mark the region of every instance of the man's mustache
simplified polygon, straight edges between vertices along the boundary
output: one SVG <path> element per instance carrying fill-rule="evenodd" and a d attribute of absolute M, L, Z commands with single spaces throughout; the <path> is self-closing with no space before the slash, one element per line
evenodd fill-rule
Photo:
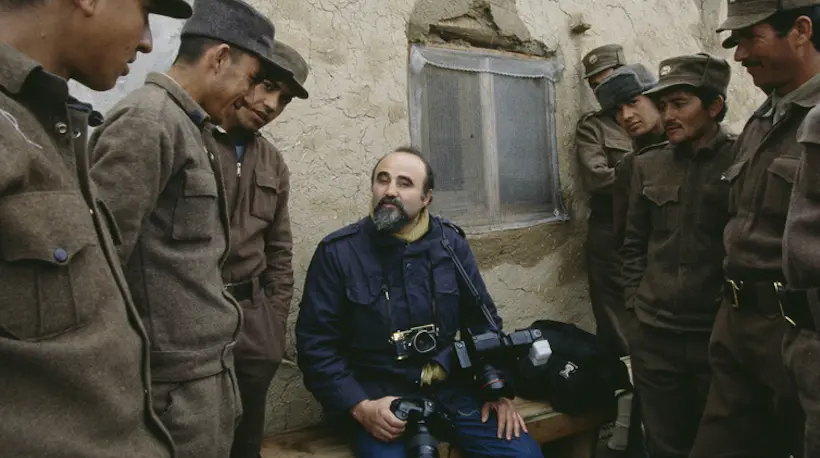
<path fill-rule="evenodd" d="M 392 205 L 396 206 L 399 210 L 404 211 L 403 205 L 400 199 L 398 198 L 385 197 L 380 200 L 377 205 L 377 209 L 382 207 L 385 205 Z"/>

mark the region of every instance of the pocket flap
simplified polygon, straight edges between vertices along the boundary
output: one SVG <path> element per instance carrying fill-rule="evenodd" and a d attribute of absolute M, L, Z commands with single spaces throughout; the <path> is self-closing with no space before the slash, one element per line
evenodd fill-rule
<path fill-rule="evenodd" d="M 643 189 L 643 195 L 647 197 L 651 201 L 657 205 L 661 206 L 671 202 L 677 202 L 679 198 L 679 186 L 648 186 Z"/>
<path fill-rule="evenodd" d="M 184 171 L 185 182 L 184 187 L 184 197 L 217 197 L 218 193 L 216 176 L 209 171 L 192 169 Z"/>
<path fill-rule="evenodd" d="M 276 176 L 269 174 L 261 174 L 255 173 L 254 176 L 255 182 L 257 186 L 270 189 L 274 191 L 278 191 L 278 179 Z"/>
<path fill-rule="evenodd" d="M 374 302 L 381 291 L 381 281 L 377 278 L 372 278 L 369 280 L 353 283 L 348 285 L 346 289 L 347 299 L 354 303 L 361 304 L 370 304 Z"/>
<path fill-rule="evenodd" d="M 732 165 L 721 175 L 721 181 L 730 183 L 734 182 L 739 175 L 745 165 L 747 161 L 743 160 Z"/>
<path fill-rule="evenodd" d="M 778 157 L 773 160 L 767 170 L 773 174 L 783 178 L 788 183 L 793 184 L 795 179 L 796 174 L 800 159 L 788 157 Z"/>
<path fill-rule="evenodd" d="M 80 195 L 67 192 L 34 192 L 3 197 L 0 201 L 0 256 L 6 261 L 34 260 L 47 262 L 54 265 L 67 265 L 74 256 L 85 248 L 97 243 L 96 233 L 89 209 Z"/>

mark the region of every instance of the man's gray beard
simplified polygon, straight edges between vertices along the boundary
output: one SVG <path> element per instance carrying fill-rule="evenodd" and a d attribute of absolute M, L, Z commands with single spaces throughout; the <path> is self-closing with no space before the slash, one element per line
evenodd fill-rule
<path fill-rule="evenodd" d="M 392 208 L 384 206 L 379 206 L 374 212 L 373 221 L 378 231 L 383 232 L 395 233 L 399 231 L 409 222 L 410 218 L 405 212 L 398 208 Z"/>

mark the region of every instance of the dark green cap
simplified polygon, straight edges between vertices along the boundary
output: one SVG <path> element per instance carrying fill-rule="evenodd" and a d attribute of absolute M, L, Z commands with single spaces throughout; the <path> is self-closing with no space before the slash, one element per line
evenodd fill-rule
<path fill-rule="evenodd" d="M 727 19 L 718 27 L 717 32 L 738 30 L 753 26 L 767 19 L 779 11 L 784 11 L 813 6 L 820 5 L 820 0 L 728 0 L 728 12 Z M 738 45 L 730 36 L 722 44 L 724 48 L 730 48 Z"/>
<path fill-rule="evenodd" d="M 656 94 L 676 86 L 687 86 L 697 88 L 710 88 L 725 96 L 727 91 L 731 76 L 731 68 L 725 59 L 705 53 L 683 55 L 663 60 L 659 67 L 659 80 L 658 85 L 650 90 L 646 91 L 645 95 Z"/>
<path fill-rule="evenodd" d="M 594 49 L 589 52 L 584 56 L 583 61 L 585 72 L 584 78 L 587 79 L 605 70 L 619 66 L 626 65 L 627 63 L 621 46 L 617 44 L 608 44 Z"/>

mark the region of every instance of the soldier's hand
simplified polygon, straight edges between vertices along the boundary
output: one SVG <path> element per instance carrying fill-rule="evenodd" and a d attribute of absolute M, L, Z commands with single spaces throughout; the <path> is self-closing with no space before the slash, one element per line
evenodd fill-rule
<path fill-rule="evenodd" d="M 370 434 L 376 438 L 384 442 L 389 442 L 395 440 L 404 432 L 406 423 L 395 416 L 390 408 L 392 401 L 398 398 L 391 396 L 387 396 L 376 400 L 366 400 L 359 403 L 351 409 L 351 414 L 365 429 Z"/>

